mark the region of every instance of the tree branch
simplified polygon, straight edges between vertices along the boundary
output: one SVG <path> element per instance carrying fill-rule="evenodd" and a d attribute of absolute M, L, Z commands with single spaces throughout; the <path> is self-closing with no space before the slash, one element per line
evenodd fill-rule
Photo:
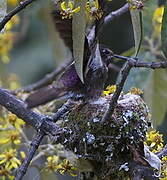
<path fill-rule="evenodd" d="M 29 5 L 34 1 L 37 1 L 35 0 L 24 0 L 26 1 L 21 1 L 18 6 L 7 14 L 0 23 L 0 31 L 4 28 L 5 24 L 15 15 L 21 11 Z"/>
<path fill-rule="evenodd" d="M 113 11 L 103 18 L 100 23 L 98 27 L 97 38 L 103 29 L 104 27 L 104 26 L 108 24 L 110 22 L 119 17 L 127 12 L 128 12 L 129 8 L 129 4 L 127 3 L 119 9 L 114 11 Z"/>
<path fill-rule="evenodd" d="M 125 13 L 129 10 L 129 4 L 127 3 L 119 9 L 110 13 L 104 18 L 104 23 L 103 21 L 104 25 L 105 25 L 114 20 L 114 19 L 119 17 Z"/>
<path fill-rule="evenodd" d="M 24 161 L 20 167 L 18 168 L 17 173 L 15 179 L 16 180 L 21 180 L 22 178 L 25 174 L 32 159 L 42 140 L 45 135 L 46 134 L 42 131 L 38 131 L 36 136 L 33 139 L 30 145 L 29 151 Z"/>
<path fill-rule="evenodd" d="M 167 61 L 155 62 L 143 62 L 139 60 L 137 60 L 134 58 L 128 57 L 117 55 L 112 55 L 117 58 L 122 59 L 129 62 L 130 64 L 131 62 L 131 66 L 137 68 L 137 67 L 140 68 L 149 68 L 153 69 L 162 68 L 167 68 Z"/>
<path fill-rule="evenodd" d="M 43 138 L 46 134 L 42 131 L 39 130 L 37 133 L 37 134 L 33 139 L 30 145 L 30 146 L 28 154 L 23 163 L 19 168 L 16 175 L 15 180 L 21 180 L 22 178 L 25 174 L 31 161 Z M 70 100 L 62 106 L 53 116 L 54 117 L 52 117 L 54 121 L 56 121 L 68 111 L 74 104 L 74 102 Z"/>
<path fill-rule="evenodd" d="M 74 101 L 70 100 L 69 100 L 64 104 L 63 105 L 63 106 L 57 110 L 57 111 L 52 117 L 53 121 L 55 122 L 67 112 L 72 108 L 75 103 Z"/>
<path fill-rule="evenodd" d="M 122 91 L 126 80 L 132 67 L 131 63 L 129 62 L 127 62 L 123 68 L 121 72 L 122 78 L 121 76 L 120 83 L 119 81 L 116 85 L 116 90 L 112 97 L 110 101 L 108 110 L 106 111 L 102 120 L 102 122 L 106 122 L 112 115 L 117 104 L 118 99 Z"/>
<path fill-rule="evenodd" d="M 0 105 L 4 106 L 7 109 L 18 116 L 20 118 L 24 120 L 24 121 L 32 126 L 38 130 L 40 129 L 46 133 L 46 134 L 50 134 L 54 136 L 56 136 L 65 133 L 65 131 L 54 123 L 52 118 L 50 116 L 46 116 L 35 112 L 28 108 L 26 104 L 22 101 L 18 99 L 14 96 L 10 94 L 9 93 L 9 92 L 5 90 L 0 88 Z"/>
<path fill-rule="evenodd" d="M 62 72 L 66 70 L 66 69 L 72 62 L 73 61 L 69 61 L 67 62 L 66 62 L 52 72 L 48 74 L 47 74 L 41 79 L 33 84 L 31 84 L 22 88 L 18 89 L 19 90 L 14 91 L 14 94 L 16 94 L 20 92 L 26 92 L 28 93 L 32 91 L 36 90 L 45 86 L 49 84 L 55 80 L 58 75 L 62 73 Z"/>
<path fill-rule="evenodd" d="M 89 34 L 89 38 L 88 39 L 92 47 L 94 46 L 94 43 L 96 43 L 97 39 L 101 33 L 105 25 L 106 25 L 110 22 L 111 22 L 115 19 L 119 17 L 125 13 L 128 12 L 129 8 L 129 6 L 127 2 L 126 4 L 119 9 L 114 11 L 113 11 L 106 16 L 105 16 L 101 18 L 97 28 L 97 33 L 95 38 L 95 26 L 93 26 Z"/>

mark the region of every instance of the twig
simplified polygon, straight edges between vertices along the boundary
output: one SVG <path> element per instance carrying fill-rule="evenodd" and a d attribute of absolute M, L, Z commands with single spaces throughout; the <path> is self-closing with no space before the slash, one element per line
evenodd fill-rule
<path fill-rule="evenodd" d="M 5 24 L 15 15 L 25 8 L 34 1 L 37 1 L 35 0 L 26 0 L 24 1 L 19 3 L 19 5 L 14 9 L 7 14 L 0 23 L 0 31 L 4 28 Z"/>
<path fill-rule="evenodd" d="M 54 123 L 52 118 L 48 116 L 43 115 L 35 112 L 28 108 L 24 102 L 18 99 L 14 96 L 10 94 L 9 93 L 9 92 L 5 90 L 0 88 L 0 105 L 4 106 L 7 109 L 18 116 L 20 118 L 24 120 L 24 121 L 32 126 L 38 130 L 40 129 L 46 133 L 46 134 L 50 134 L 54 136 L 56 136 L 65 133 L 65 130 L 64 130 Z"/>
<path fill-rule="evenodd" d="M 36 82 L 35 83 L 24 87 L 15 91 L 14 90 L 14 94 L 16 94 L 20 92 L 26 92 L 28 93 L 34 90 L 36 90 L 49 84 L 54 81 L 56 77 L 64 71 L 72 62 L 73 61 L 67 61 L 69 62 L 65 62 L 63 65 L 56 69 L 52 72 L 46 75 L 40 80 Z"/>
<path fill-rule="evenodd" d="M 127 62 L 122 71 L 122 77 L 120 81 L 116 86 L 116 90 L 114 94 L 111 99 L 110 103 L 109 104 L 109 108 L 106 112 L 102 120 L 102 122 L 106 122 L 112 115 L 117 104 L 118 99 L 122 90 L 124 86 L 124 84 L 128 76 L 131 69 L 131 68 L 136 67 L 150 68 L 154 69 L 161 68 L 167 68 L 167 61 L 155 62 L 143 62 L 139 61 L 135 58 L 128 57 L 117 55 L 116 54 L 112 56 L 121 59 L 126 60 Z"/>
<path fill-rule="evenodd" d="M 104 25 L 109 23 L 110 22 L 114 20 L 114 19 L 119 17 L 125 13 L 129 10 L 129 4 L 127 3 L 119 9 L 108 14 L 104 19 Z"/>
<path fill-rule="evenodd" d="M 22 178 L 25 174 L 32 159 L 42 140 L 45 134 L 44 132 L 40 131 L 38 131 L 37 135 L 34 137 L 30 145 L 29 151 L 24 161 L 17 171 L 17 176 L 16 174 L 15 180 L 21 180 Z"/>
<path fill-rule="evenodd" d="M 89 34 L 89 35 L 88 39 L 91 44 L 92 47 L 94 47 L 94 42 L 95 44 L 97 40 L 102 31 L 105 26 L 106 25 L 110 22 L 111 22 L 115 19 L 119 17 L 125 13 L 129 10 L 129 6 L 127 2 L 126 4 L 119 9 L 114 11 L 113 11 L 106 16 L 104 14 L 104 16 L 100 21 L 98 25 L 96 35 L 96 39 L 95 36 L 95 26 L 93 26 Z"/>
<path fill-rule="evenodd" d="M 120 83 L 119 81 L 116 85 L 116 90 L 111 99 L 109 103 L 109 107 L 107 111 L 105 113 L 103 117 L 102 122 L 106 122 L 112 115 L 117 104 L 118 99 L 121 93 L 124 86 L 126 80 L 132 67 L 131 63 L 127 62 L 121 72 L 122 78 L 121 76 Z"/>
<path fill-rule="evenodd" d="M 63 106 L 57 110 L 57 111 L 52 117 L 53 121 L 55 122 L 67 112 L 72 108 L 75 103 L 74 101 L 70 100 L 69 100 L 64 104 L 63 105 Z"/>
<path fill-rule="evenodd" d="M 97 38 L 103 29 L 104 27 L 104 26 L 108 24 L 110 22 L 119 17 L 125 13 L 129 10 L 129 5 L 127 2 L 126 4 L 117 10 L 113 11 L 106 16 L 104 18 L 99 25 L 97 35 Z"/>
<path fill-rule="evenodd" d="M 117 55 L 113 55 L 114 57 L 125 60 L 126 61 L 130 62 L 132 67 L 148 68 L 154 69 L 161 68 L 167 68 L 167 61 L 155 62 L 143 62 L 139 60 L 137 62 L 135 58 L 128 57 Z"/>

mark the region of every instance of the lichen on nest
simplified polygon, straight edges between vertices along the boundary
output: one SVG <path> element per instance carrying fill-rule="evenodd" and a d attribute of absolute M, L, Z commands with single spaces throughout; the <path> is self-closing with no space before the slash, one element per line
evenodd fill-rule
<path fill-rule="evenodd" d="M 100 171 L 111 171 L 110 173 L 116 172 L 121 170 L 126 171 L 124 168 L 120 169 L 122 164 L 128 163 L 134 157 L 131 151 L 131 147 L 140 148 L 141 144 L 145 139 L 146 133 L 148 129 L 150 122 L 148 109 L 145 103 L 140 96 L 131 94 L 122 94 L 118 101 L 118 103 L 111 118 L 107 122 L 103 123 L 101 121 L 102 118 L 109 105 L 109 101 L 112 95 L 102 97 L 97 100 L 86 103 L 76 104 L 72 110 L 62 119 L 61 124 L 62 127 L 65 127 L 70 130 L 70 134 L 65 140 L 62 144 L 64 145 L 65 149 L 69 150 L 75 153 L 78 158 L 82 158 L 93 161 L 99 162 Z M 109 170 L 106 169 L 107 166 Z M 105 170 L 102 168 L 105 167 Z"/>

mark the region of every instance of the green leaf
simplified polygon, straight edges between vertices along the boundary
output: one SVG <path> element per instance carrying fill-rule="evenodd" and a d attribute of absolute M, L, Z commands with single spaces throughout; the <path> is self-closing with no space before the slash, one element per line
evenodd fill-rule
<path fill-rule="evenodd" d="M 161 36 L 161 40 L 162 50 L 166 58 L 167 56 L 167 1 L 166 4 L 164 6 L 164 12 L 162 22 Z"/>
<path fill-rule="evenodd" d="M 136 9 L 131 9 L 130 11 L 132 23 L 134 35 L 135 45 L 135 56 L 136 58 L 138 54 L 140 49 L 142 38 L 142 12 L 140 10 Z"/>
<path fill-rule="evenodd" d="M 86 3 L 88 1 L 84 0 L 81 1 L 75 0 L 75 5 L 76 7 L 80 6 L 81 9 L 80 10 L 78 13 L 74 13 L 73 17 L 72 26 L 73 45 L 73 52 L 75 63 L 75 67 L 79 77 L 83 83 L 83 63 L 84 47 L 85 37 L 86 19 L 85 9 Z"/>
<path fill-rule="evenodd" d="M 146 102 L 151 110 L 152 117 L 153 123 L 155 126 L 159 125 L 163 122 L 167 108 L 167 74 L 167 70 L 162 69 L 160 70 L 154 70 L 151 75 L 149 82 L 146 87 L 144 91 L 144 97 L 146 101 Z"/>

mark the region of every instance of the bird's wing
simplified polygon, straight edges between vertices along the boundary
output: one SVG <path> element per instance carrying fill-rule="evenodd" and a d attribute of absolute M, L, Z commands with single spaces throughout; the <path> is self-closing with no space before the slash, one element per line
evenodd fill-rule
<path fill-rule="evenodd" d="M 55 100 L 53 99 L 58 99 L 64 96 L 66 92 L 66 91 L 61 88 L 56 87 L 52 85 L 48 85 L 50 86 L 44 87 L 29 95 L 27 99 L 25 101 L 27 104 L 29 108 L 37 107 L 37 106 L 46 104 L 47 103 L 50 101 Z"/>

